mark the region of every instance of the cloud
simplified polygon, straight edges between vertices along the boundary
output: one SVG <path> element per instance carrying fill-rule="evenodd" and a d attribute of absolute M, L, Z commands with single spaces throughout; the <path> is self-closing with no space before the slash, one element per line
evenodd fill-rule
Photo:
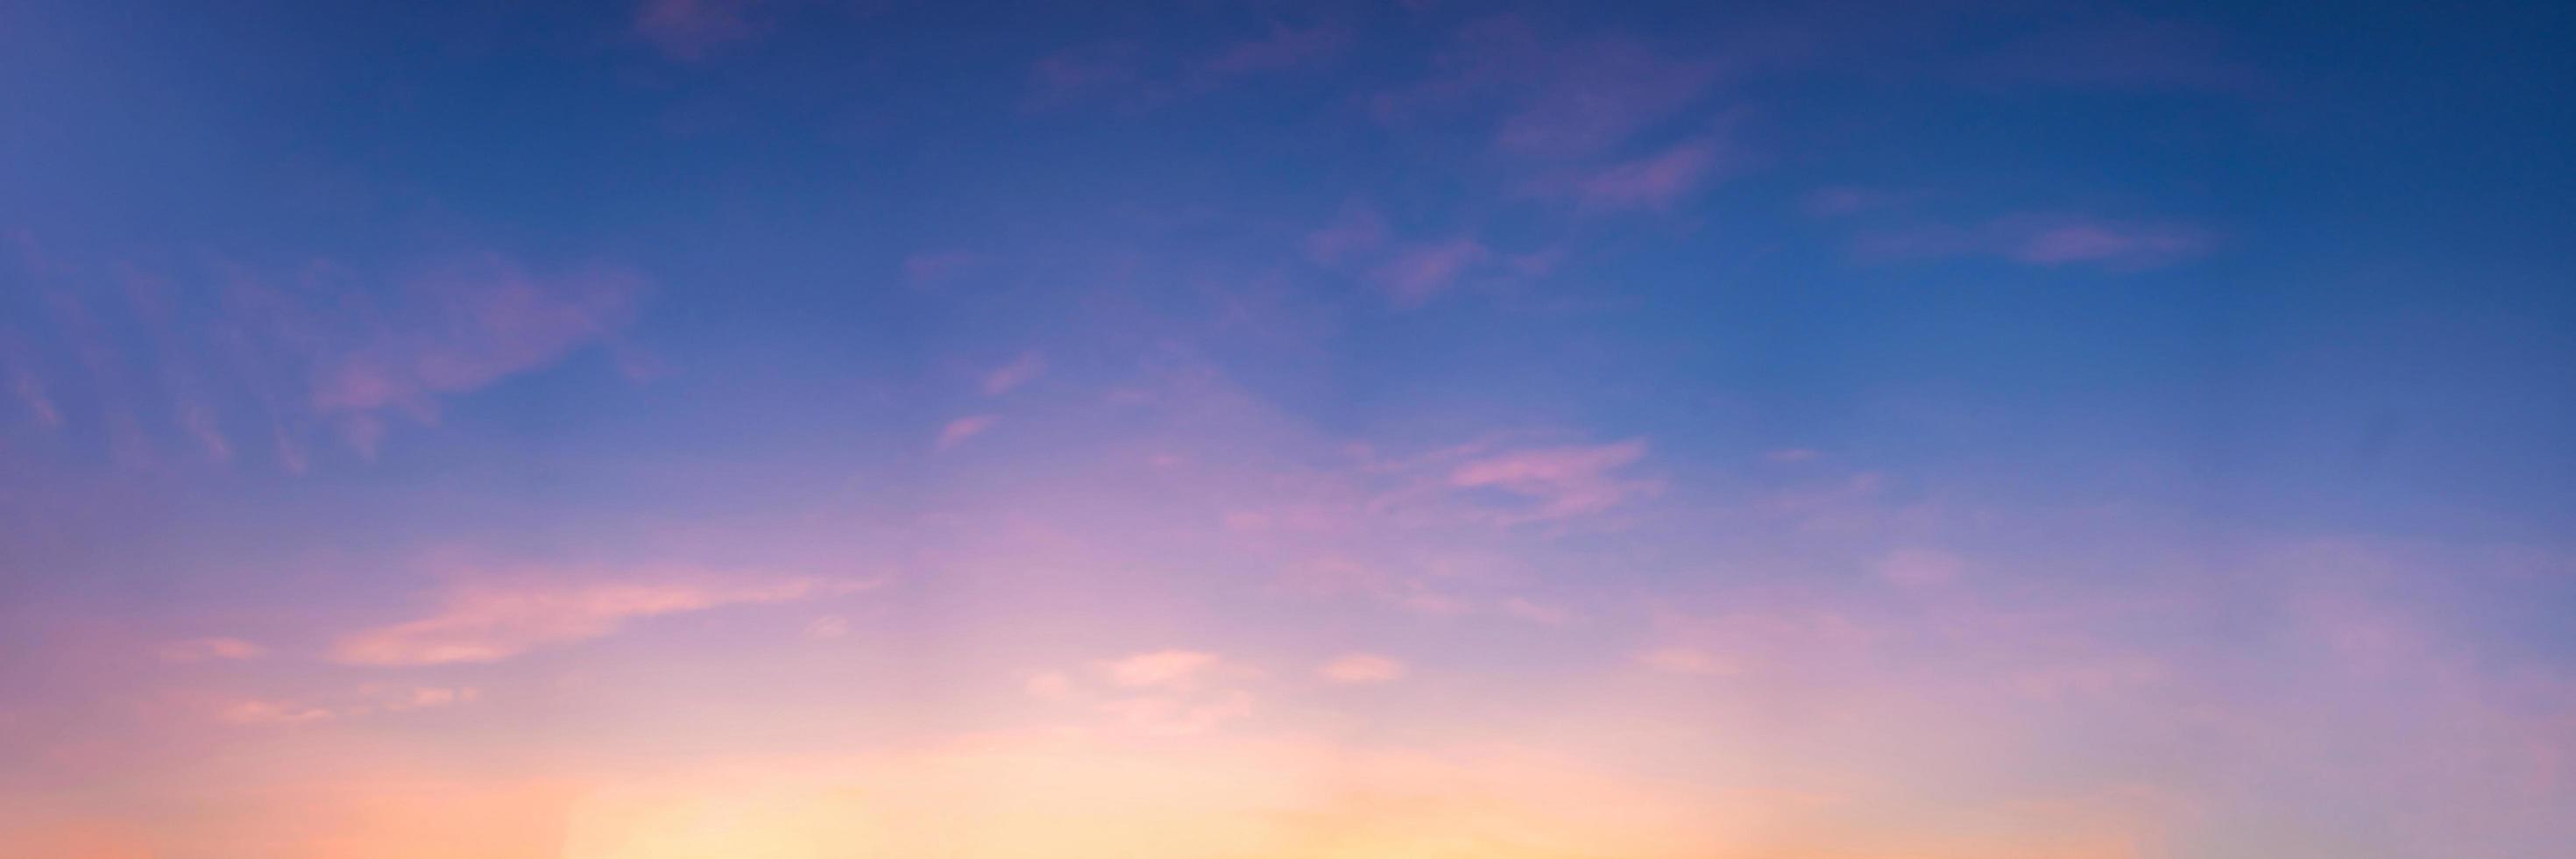
<path fill-rule="evenodd" d="M 1226 76 L 1286 70 L 1315 64 L 1331 59 L 1347 49 L 1352 41 L 1352 33 L 1346 28 L 1330 25 L 1299 28 L 1274 23 L 1269 34 L 1261 38 L 1237 43 L 1201 64 L 1201 69 L 1208 74 Z"/>
<path fill-rule="evenodd" d="M 385 705 L 385 709 L 398 711 L 451 706 L 460 703 L 470 703 L 480 699 L 481 691 L 474 687 L 417 687 L 405 691 Z"/>
<path fill-rule="evenodd" d="M 1031 107 L 1051 108 L 1086 102 L 1104 102 L 1129 111 L 1147 110 L 1182 98 L 1214 92 L 1238 80 L 1323 66 L 1344 53 L 1353 41 L 1352 30 L 1332 23 L 1301 27 L 1272 22 L 1266 34 L 1235 42 L 1211 54 L 1194 55 L 1187 49 L 1163 50 L 1130 38 L 1070 47 L 1041 57 L 1030 68 Z"/>
<path fill-rule="evenodd" d="M 960 251 L 925 251 L 911 254 L 903 260 L 902 269 L 907 283 L 916 288 L 928 287 L 951 279 L 975 266 L 979 259 L 975 255 Z"/>
<path fill-rule="evenodd" d="M 1062 672 L 1049 671 L 1035 674 L 1029 677 L 1024 684 L 1024 690 L 1029 696 L 1044 701 L 1055 701 L 1064 699 L 1072 693 L 1074 681 Z"/>
<path fill-rule="evenodd" d="M 1560 519 L 1606 510 L 1635 495 L 1656 489 L 1656 482 L 1621 478 L 1618 472 L 1643 458 L 1647 448 L 1644 439 L 1632 439 L 1612 444 L 1523 449 L 1480 457 L 1457 465 L 1448 475 L 1448 484 L 1461 489 L 1497 489 L 1535 501 L 1536 507 L 1508 517 L 1516 522 Z"/>
<path fill-rule="evenodd" d="M 973 415 L 955 419 L 944 425 L 939 433 L 934 448 L 945 451 L 991 429 L 999 421 L 998 417 L 991 415 Z"/>
<path fill-rule="evenodd" d="M 1502 603 L 1499 610 L 1507 616 L 1548 626 L 1562 626 L 1575 622 L 1578 618 L 1574 612 L 1563 607 L 1535 602 L 1521 597 L 1510 597 Z"/>
<path fill-rule="evenodd" d="M 1938 550 L 1922 548 L 1906 548 L 1891 552 L 1877 563 L 1876 570 L 1880 578 L 1892 584 L 1907 588 L 1930 588 L 1949 584 L 1958 579 L 1965 565 L 1958 556 Z"/>
<path fill-rule="evenodd" d="M 1202 734 L 1252 714 L 1255 702 L 1250 692 L 1221 681 L 1258 675 L 1248 667 L 1235 665 L 1209 652 L 1169 649 L 1092 662 L 1084 679 L 1058 670 L 1029 675 L 1022 688 L 1032 699 L 1052 705 L 1078 705 L 1103 721 L 1093 727 L 1142 736 L 1173 737 Z"/>
<path fill-rule="evenodd" d="M 1001 396 L 1043 375 L 1048 367 L 1042 355 L 1035 352 L 1027 352 L 1007 364 L 986 373 L 981 380 L 981 389 L 987 396 Z"/>
<path fill-rule="evenodd" d="M 1635 662 L 1653 670 L 1666 673 L 1696 676 L 1715 676 L 1736 674 L 1740 669 L 1731 660 L 1706 650 L 1684 646 L 1663 646 L 1639 652 L 1633 656 Z"/>
<path fill-rule="evenodd" d="M 1463 27 L 1447 46 L 1432 58 L 1432 72 L 1422 80 L 1374 96 L 1370 107 L 1381 121 L 1398 125 L 1464 113 L 1495 115 L 1494 146 L 1503 153 L 1526 158 L 1563 159 L 1595 156 L 1690 109 L 1716 84 L 1721 65 L 1707 60 L 1665 57 L 1638 39 L 1615 35 L 1572 40 L 1551 38 L 1518 15 L 1502 14 Z"/>
<path fill-rule="evenodd" d="M 1408 671 L 1402 662 L 1388 657 L 1363 653 L 1352 653 L 1340 656 L 1318 667 L 1317 675 L 1330 683 L 1349 685 L 1369 685 L 1387 683 L 1402 678 Z"/>
<path fill-rule="evenodd" d="M 1504 120 L 1497 134 L 1497 144 L 1507 151 L 1540 155 L 1564 155 L 1598 152 L 1672 116 L 1698 99 L 1715 80 L 1715 63 L 1660 57 L 1636 42 L 1613 37 L 1581 45 L 1562 53 L 1542 84 L 1522 106 Z"/>
<path fill-rule="evenodd" d="M 267 652 L 265 647 L 240 639 L 225 637 L 212 637 L 173 642 L 161 648 L 159 654 L 164 661 L 176 663 L 190 663 L 220 660 L 243 660 L 257 657 Z"/>
<path fill-rule="evenodd" d="M 1411 613 L 1435 616 L 1454 616 L 1469 613 L 1473 607 L 1465 600 L 1444 592 L 1419 575 L 1400 575 L 1391 573 L 1381 565 L 1360 563 L 1344 557 L 1326 556 L 1302 560 L 1285 565 L 1277 579 L 1279 585 L 1288 592 L 1315 597 L 1364 596 Z"/>
<path fill-rule="evenodd" d="M 1160 85 L 1149 86 L 1134 44 L 1116 42 L 1065 49 L 1040 58 L 1031 67 L 1032 104 L 1041 107 L 1058 106 L 1103 93 L 1121 93 L 1130 108 L 1140 108 L 1167 99 L 1170 94 Z"/>
<path fill-rule="evenodd" d="M 1485 246 L 1472 238 L 1462 237 L 1443 242 L 1415 247 L 1402 252 L 1375 270 L 1373 276 L 1387 291 L 1393 303 L 1399 307 L 1419 307 L 1445 291 L 1464 273 L 1491 256 Z"/>
<path fill-rule="evenodd" d="M 507 259 L 486 255 L 410 283 L 408 295 L 416 300 L 406 311 L 377 322 L 350 321 L 362 334 L 348 346 L 327 351 L 316 364 L 308 400 L 317 414 L 340 417 L 352 446 L 369 451 L 384 429 L 377 413 L 392 410 L 424 418 L 435 415 L 437 396 L 472 392 L 512 376 L 547 366 L 625 326 L 633 317 L 642 282 L 629 274 L 595 270 L 556 277 L 532 276 Z M 281 339 L 305 336 L 293 320 L 279 320 Z"/>
<path fill-rule="evenodd" d="M 1605 167 L 1575 182 L 1572 190 L 1581 208 L 1605 212 L 1641 209 L 1664 210 L 1698 187 L 1718 166 L 1721 145 L 1714 139 L 1704 138 L 1682 142 L 1655 154 Z"/>
<path fill-rule="evenodd" d="M 1220 663 L 1219 657 L 1211 653 L 1172 649 L 1139 654 L 1101 663 L 1097 666 L 1110 681 L 1119 687 L 1185 687 Z"/>
<path fill-rule="evenodd" d="M 2204 255 L 2213 243 L 2205 233 L 2194 228 L 2166 225 L 2150 225 L 2079 222 L 2041 229 L 2019 239 L 2009 252 L 2012 258 L 2031 265 L 2054 266 L 2075 263 L 2100 263 L 2122 268 L 2153 268 Z"/>
<path fill-rule="evenodd" d="M 475 702 L 481 698 L 481 689 L 468 686 L 429 686 L 403 687 L 367 685 L 350 694 L 336 696 L 340 703 L 327 705 L 285 700 L 247 699 L 236 701 L 217 709 L 216 716 L 220 721 L 237 725 L 262 726 L 293 725 L 445 707 Z"/>
<path fill-rule="evenodd" d="M 1252 715 L 1255 702 L 1250 694 L 1241 690 L 1225 690 L 1198 697 L 1142 696 L 1103 702 L 1098 707 L 1120 730 L 1151 736 L 1180 736 L 1204 733 Z"/>
<path fill-rule="evenodd" d="M 2258 94 L 2269 87 L 2262 70 L 2233 56 L 2217 33 L 2181 23 L 2123 17 L 2115 20 L 2053 29 L 2019 38 L 1992 54 L 1969 63 L 1965 70 L 1972 81 L 2003 87 L 2154 92 L 2160 91 L 2244 95 Z"/>
<path fill-rule="evenodd" d="M 49 428 L 83 417 L 59 410 L 48 382 L 81 378 L 79 405 L 89 409 L 117 464 L 153 464 L 156 452 L 185 446 L 209 464 L 228 464 L 249 451 L 268 449 L 283 470 L 301 472 L 309 462 L 305 447 L 314 434 L 333 437 L 371 457 L 398 419 L 436 424 L 443 402 L 551 366 L 593 344 L 610 344 L 635 317 L 645 284 L 634 274 L 607 265 L 539 273 L 502 254 L 478 251 L 430 267 L 406 267 L 385 275 L 355 271 L 325 259 L 293 269 L 262 272 L 215 262 L 204 271 L 171 275 L 120 262 L 64 269 L 32 296 L 43 301 L 29 309 L 49 317 L 53 349 L 37 350 L 0 330 L 0 381 Z M 28 360 L 49 353 L 66 356 L 79 373 L 67 375 Z M 177 435 L 175 445 L 154 436 Z"/>
<path fill-rule="evenodd" d="M 44 382 L 33 369 L 25 366 L 10 366 L 9 381 L 11 391 L 21 404 L 40 424 L 49 429 L 59 428 L 63 421 L 60 411 L 48 394 Z"/>
<path fill-rule="evenodd" d="M 810 621 L 801 632 L 802 637 L 811 640 L 832 640 L 846 637 L 850 630 L 847 618 L 837 615 L 826 615 Z"/>
<path fill-rule="evenodd" d="M 1921 195 L 1913 192 L 1885 190 L 1844 185 L 1816 188 L 1799 198 L 1799 207 L 1806 215 L 1821 219 L 1840 218 L 1899 207 Z"/>
<path fill-rule="evenodd" d="M 634 25 L 635 33 L 671 59 L 686 61 L 703 60 L 722 48 L 747 40 L 758 33 L 758 28 L 747 15 L 758 0 L 646 0 L 638 10 Z"/>
<path fill-rule="evenodd" d="M 302 724 L 333 719 L 338 715 L 329 709 L 282 701 L 253 699 L 239 701 L 223 706 L 217 713 L 217 718 L 225 722 L 238 725 L 265 726 Z"/>
<path fill-rule="evenodd" d="M 1863 234 L 1852 244 L 1855 254 L 1873 259 L 1918 259 L 1988 256 L 2037 267 L 2088 265 L 2116 271 L 2139 271 L 2168 266 L 2204 256 L 2216 248 L 2216 241 L 2208 231 L 2191 225 L 2163 222 L 2125 222 L 2076 217 L 2023 215 L 2001 218 L 1973 228 L 1925 227 Z"/>
<path fill-rule="evenodd" d="M 603 637 L 614 633 L 628 621 L 735 605 L 784 603 L 863 589 L 870 584 L 829 581 L 813 577 L 736 582 L 606 582 L 559 584 L 469 586 L 451 594 L 436 614 L 348 635 L 334 644 L 329 657 L 344 664 L 390 666 L 495 662 L 535 649 Z"/>
<path fill-rule="evenodd" d="M 1388 238 L 1388 224 L 1374 207 L 1359 203 L 1352 203 L 1344 206 L 1332 222 L 1307 236 L 1307 247 L 1310 258 L 1321 265 L 1332 266 L 1374 251 L 1385 244 Z"/>

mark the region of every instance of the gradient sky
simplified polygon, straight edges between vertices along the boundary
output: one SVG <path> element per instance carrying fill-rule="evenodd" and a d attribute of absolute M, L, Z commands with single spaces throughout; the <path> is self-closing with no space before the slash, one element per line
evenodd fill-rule
<path fill-rule="evenodd" d="M 1611 857 L 1725 859 L 2563 857 L 2576 825 L 2576 220 L 2576 13 L 2554 4 L 1472 3 L 1463 0 L 1004 4 L 871 0 L 365 3 L 0 0 L 0 855 L 42 857 Z"/>

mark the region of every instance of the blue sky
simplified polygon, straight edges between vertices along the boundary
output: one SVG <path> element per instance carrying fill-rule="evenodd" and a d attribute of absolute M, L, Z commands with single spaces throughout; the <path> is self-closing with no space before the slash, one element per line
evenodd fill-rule
<path fill-rule="evenodd" d="M 1050 4 L 697 0 L 555 4 L 14 2 L 0 10 L 0 638 L 1 835 L 78 855 L 336 855 L 329 845 L 384 845 L 505 820 L 536 833 L 492 855 L 676 855 L 803 831 L 838 849 L 1028 850 L 943 829 L 824 833 L 837 786 L 882 770 L 1009 791 L 954 750 L 974 746 L 1135 803 L 1246 767 L 1352 759 L 1350 780 L 1456 812 L 1381 821 L 1293 785 L 1126 821 L 1206 850 L 1293 856 L 1325 838 L 1362 852 L 1443 843 L 1657 855 L 2419 855 L 2526 855 L 2565 838 L 2573 651 L 2564 626 L 2576 481 L 2569 107 L 2571 12 L 2541 4 L 1511 4 L 1420 2 Z M 699 842 L 639 823 L 734 806 L 795 808 L 767 826 Z M 1462 799 L 1540 757 L 1588 774 L 1573 793 Z M 401 820 L 369 812 L 367 786 L 428 779 L 447 791 Z M 298 824 L 258 798 L 304 790 L 356 804 Z M 1695 826 L 1683 811 L 1723 800 L 1771 809 L 1765 825 Z M 109 748 L 148 734 L 187 779 Z M 744 777 L 740 795 L 674 789 L 714 767 Z M 1980 761 L 1874 746 L 1919 731 Z M 868 730 L 816 727 L 905 689 Z M 1573 811 L 1597 803 L 1674 813 L 1612 824 Z M 167 811 L 197 801 L 234 809 L 229 828 Z M 1863 715 L 1782 732 L 1779 712 Z M 329 766 L 246 764 L 261 751 L 320 756 Z M 2337 776 L 2354 749 L 2411 748 Z M 2360 712 L 2302 745 L 2300 723 Z M 1297 807 L 1311 832 L 1246 809 Z M 840 764 L 742 763 L 768 752 Z M 529 750 L 529 730 L 581 752 Z"/>

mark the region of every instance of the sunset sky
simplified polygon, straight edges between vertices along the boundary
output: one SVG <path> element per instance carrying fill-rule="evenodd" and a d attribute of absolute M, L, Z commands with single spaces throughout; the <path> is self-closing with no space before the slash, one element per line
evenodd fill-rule
<path fill-rule="evenodd" d="M 1962 859 L 2564 857 L 2576 833 L 2576 16 L 2557 3 L 1484 3 L 1450 0 L 1111 3 L 818 0 L 371 3 L 0 0 L 0 856 L 81 859 L 597 859 L 923 857 Z"/>

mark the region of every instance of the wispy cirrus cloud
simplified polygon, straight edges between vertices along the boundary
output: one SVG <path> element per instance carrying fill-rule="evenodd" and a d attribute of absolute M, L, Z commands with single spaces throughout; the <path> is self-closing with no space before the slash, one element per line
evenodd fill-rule
<path fill-rule="evenodd" d="M 1704 136 L 1680 142 L 1652 154 L 1602 167 L 1572 181 L 1568 190 L 1583 210 L 1599 212 L 1669 209 L 1723 169 L 1724 144 L 1713 136 Z"/>
<path fill-rule="evenodd" d="M 1740 669 L 1723 655 L 1700 648 L 1682 645 L 1667 645 L 1640 651 L 1631 657 L 1636 663 L 1655 671 L 1671 674 L 1695 676 L 1719 676 L 1737 673 Z"/>
<path fill-rule="evenodd" d="M 2134 91 L 2169 91 L 2245 95 L 2261 92 L 2270 85 L 2262 69 L 2238 57 L 2218 32 L 2177 21 L 2124 16 L 2041 31 L 2013 40 L 1994 52 L 1964 62 L 1962 73 L 1970 83 L 1999 87 Z"/>
<path fill-rule="evenodd" d="M 1229 76 L 1286 70 L 1317 64 L 1331 59 L 1348 49 L 1354 40 L 1354 33 L 1346 27 L 1328 23 L 1299 27 L 1273 22 L 1267 35 L 1236 43 L 1197 65 L 1206 75 Z"/>
<path fill-rule="evenodd" d="M 1341 685 L 1375 685 L 1393 682 L 1404 677 L 1408 670 L 1404 663 L 1391 657 L 1367 653 L 1350 653 L 1336 657 L 1316 668 L 1317 676 L 1328 682 Z"/>
<path fill-rule="evenodd" d="M 1491 258 L 1492 254 L 1482 243 L 1472 237 L 1461 237 L 1401 250 L 1372 272 L 1372 278 L 1384 288 L 1393 304 L 1402 308 L 1418 307 L 1447 291 L 1472 269 Z"/>
<path fill-rule="evenodd" d="M 1212 93 L 1241 80 L 1294 73 L 1329 65 L 1346 52 L 1356 40 L 1356 31 L 1331 20 L 1302 25 L 1273 21 L 1262 34 L 1236 39 L 1211 52 L 1191 47 L 1170 47 L 1132 38 L 1110 39 L 1051 52 L 1031 64 L 1029 105 L 1039 108 L 1056 108 L 1079 104 L 1106 104 L 1134 112 L 1154 108 L 1180 99 Z"/>
<path fill-rule="evenodd" d="M 635 276 L 613 271 L 582 272 L 559 277 L 535 277 L 504 257 L 485 256 L 411 283 L 408 293 L 417 303 L 324 360 L 316 373 L 310 402 L 321 413 L 365 414 L 392 408 L 417 414 L 434 414 L 436 396 L 473 391 L 519 373 L 554 363 L 581 346 L 595 342 L 630 322 L 642 284 Z"/>
<path fill-rule="evenodd" d="M 1520 449 L 1481 456 L 1453 467 L 1447 477 L 1449 485 L 1462 489 L 1495 489 L 1528 499 L 1529 506 L 1497 513 L 1508 521 L 1548 521 L 1599 512 L 1641 494 L 1653 492 L 1662 486 L 1658 481 L 1628 476 L 1624 470 L 1644 457 L 1648 449 L 1644 439 L 1631 439 L 1611 444 Z"/>
<path fill-rule="evenodd" d="M 980 380 L 980 388 L 988 396 L 1002 396 L 1044 375 L 1048 366 L 1043 355 L 1033 351 L 1025 353 L 1009 362 L 985 373 Z"/>
<path fill-rule="evenodd" d="M 1375 207 L 1362 202 L 1355 201 L 1344 205 L 1332 221 L 1310 233 L 1306 241 L 1308 256 L 1319 265 L 1334 266 L 1375 251 L 1389 240 L 1389 225 Z"/>
<path fill-rule="evenodd" d="M 339 714 L 329 709 L 282 700 L 249 699 L 227 704 L 218 709 L 216 716 L 221 721 L 237 725 L 265 726 L 302 724 L 333 719 Z"/>
<path fill-rule="evenodd" d="M 1918 589 L 1938 587 L 1951 584 L 1959 579 L 1966 567 L 1965 562 L 1955 554 L 1932 548 L 1904 548 L 1889 553 L 1876 563 L 1876 571 L 1880 578 L 1899 587 Z"/>
<path fill-rule="evenodd" d="M 1925 196 L 1921 191 L 1847 185 L 1830 185 L 1814 189 L 1799 197 L 1797 208 L 1806 215 L 1820 219 L 1842 218 L 1897 208 Z"/>
<path fill-rule="evenodd" d="M 1712 60 L 1671 56 L 1638 39 L 1618 34 L 1570 40 L 1550 37 L 1524 17 L 1504 13 L 1460 28 L 1448 46 L 1430 58 L 1431 70 L 1423 79 L 1378 93 L 1369 104 L 1380 121 L 1401 126 L 1473 113 L 1494 116 L 1494 146 L 1501 152 L 1519 157 L 1564 158 L 1596 155 L 1686 111 L 1708 93 L 1723 67 Z"/>
<path fill-rule="evenodd" d="M 165 662 L 182 663 L 251 659 L 265 654 L 268 648 L 242 639 L 227 637 L 210 637 L 172 642 L 161 647 L 158 654 Z"/>
<path fill-rule="evenodd" d="M 900 267 L 906 282 L 914 288 L 930 288 L 950 280 L 976 267 L 982 260 L 977 255 L 963 251 L 950 250 L 917 251 L 905 257 Z"/>
<path fill-rule="evenodd" d="M 1185 687 L 1219 665 L 1220 659 L 1214 654 L 1202 651 L 1171 649 L 1137 654 L 1099 663 L 1096 667 L 1113 683 L 1122 687 Z"/>
<path fill-rule="evenodd" d="M 943 451 L 951 449 L 971 439 L 988 431 L 1000 421 L 995 415 L 982 414 L 961 417 L 951 420 L 942 426 L 934 441 L 934 448 Z"/>
<path fill-rule="evenodd" d="M 1864 233 L 1851 244 L 1854 254 L 1868 259 L 1891 260 L 1990 257 L 2041 268 L 2085 265 L 2115 271 L 2142 271 L 2186 262 L 2212 253 L 2219 243 L 2211 232 L 2195 225 L 2164 221 L 2118 221 L 2079 217 L 2023 215 L 2001 218 L 1973 227 L 1933 226 Z"/>
<path fill-rule="evenodd" d="M 215 719 L 230 724 L 248 726 L 278 726 L 311 724 L 356 717 L 450 707 L 480 701 L 483 690 L 470 686 L 396 686 L 369 684 L 349 693 L 322 696 L 326 703 L 281 699 L 252 698 L 235 700 L 217 707 Z"/>
<path fill-rule="evenodd" d="M 837 581 L 811 577 L 745 579 L 690 575 L 641 580 L 473 584 L 447 593 L 440 608 L 428 616 L 365 630 L 342 637 L 331 647 L 330 658 L 345 664 L 387 666 L 496 662 L 536 649 L 609 636 L 631 621 L 729 606 L 786 603 L 867 589 L 873 582 Z"/>
<path fill-rule="evenodd" d="M 668 57 L 683 61 L 704 60 L 724 48 L 749 40 L 761 31 L 750 15 L 761 0 L 646 0 L 637 10 L 633 28 L 636 35 Z"/>
<path fill-rule="evenodd" d="M 49 430 L 60 428 L 64 424 L 61 412 L 48 392 L 48 387 L 33 365 L 33 360 L 23 354 L 23 348 L 15 338 L 0 334 L 0 369 L 5 369 L 10 392 L 29 416 L 41 426 Z"/>
<path fill-rule="evenodd" d="M 223 466 L 264 447 L 284 471 L 303 472 L 318 435 L 371 457 L 397 420 L 434 425 L 444 402 L 555 365 L 584 348 L 613 342 L 635 316 L 643 279 L 613 265 L 535 272 L 505 254 L 480 251 L 429 266 L 399 265 L 368 273 L 323 259 L 292 269 L 258 269 L 221 263 L 176 272 L 127 262 L 49 266 L 22 309 L 49 319 L 48 343 L 29 342 L 22 331 L 0 332 L 0 360 L 12 392 L 42 426 L 93 428 L 106 438 L 117 465 L 138 468 L 171 461 L 156 455 L 173 447 L 194 448 L 200 461 Z M 53 395 L 63 380 L 76 380 L 91 394 L 67 411 Z"/>
<path fill-rule="evenodd" d="M 1259 671 L 1207 651 L 1173 648 L 1093 661 L 1083 671 L 1047 671 L 1029 675 L 1022 688 L 1032 698 L 1045 704 L 1081 708 L 1113 730 L 1137 735 L 1168 737 L 1205 734 L 1253 714 L 1255 698 L 1238 682 L 1259 676 Z"/>
<path fill-rule="evenodd" d="M 2040 228 L 2020 238 L 2008 251 L 2013 259 L 2033 265 L 2054 266 L 2075 263 L 2096 263 L 2122 268 L 2154 268 L 2207 254 L 2215 243 L 2205 231 L 2192 227 L 2168 224 L 2125 224 L 2098 222 L 2074 222 Z"/>

